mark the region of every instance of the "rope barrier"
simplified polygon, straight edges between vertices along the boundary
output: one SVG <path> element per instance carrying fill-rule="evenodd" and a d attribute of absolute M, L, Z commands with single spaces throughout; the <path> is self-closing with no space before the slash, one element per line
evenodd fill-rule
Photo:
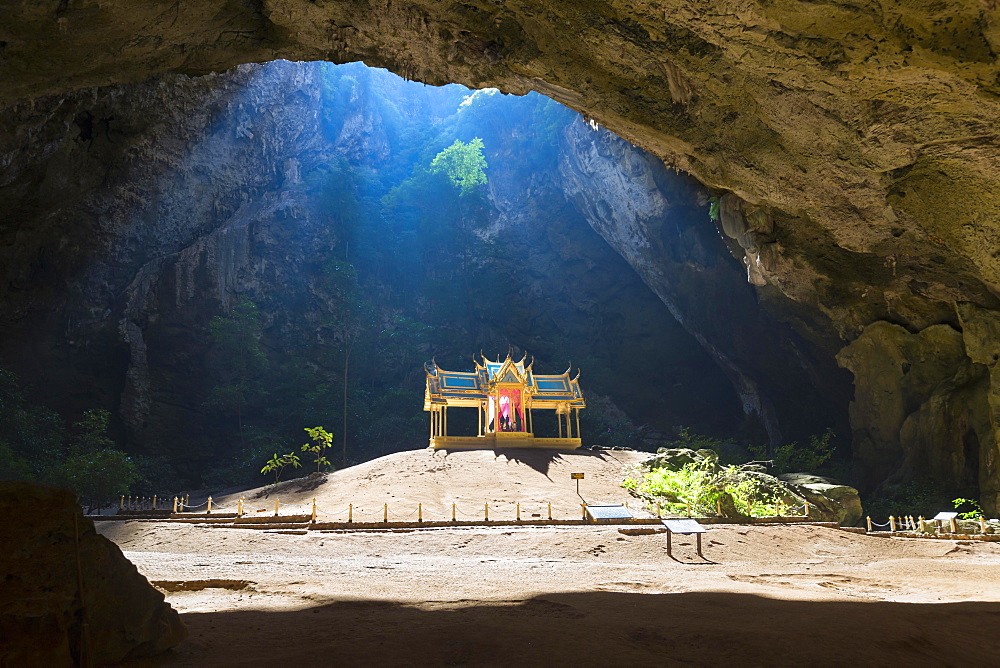
<path fill-rule="evenodd" d="M 412 517 L 418 513 L 418 509 L 414 509 L 411 513 L 402 517 L 398 515 L 390 510 L 389 514 L 397 520 L 404 521 Z"/>
<path fill-rule="evenodd" d="M 179 503 L 180 507 L 184 508 L 195 509 L 204 506 L 208 504 L 207 500 L 201 504 L 195 505 L 190 505 L 183 503 Z"/>

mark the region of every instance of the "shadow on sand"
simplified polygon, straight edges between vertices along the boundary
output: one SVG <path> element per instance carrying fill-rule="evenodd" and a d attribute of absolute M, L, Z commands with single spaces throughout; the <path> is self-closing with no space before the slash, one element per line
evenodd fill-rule
<path fill-rule="evenodd" d="M 570 450 L 539 449 L 529 448 L 496 448 L 492 450 L 496 459 L 502 456 L 510 462 L 514 462 L 518 464 L 527 466 L 549 478 L 549 469 L 553 463 L 563 461 L 566 454 L 571 454 L 575 457 L 579 456 L 586 457 L 594 457 L 604 461 L 611 459 L 608 451 L 594 451 L 582 449 Z"/>
<path fill-rule="evenodd" d="M 377 601 L 340 601 L 297 610 L 191 613 L 182 615 L 192 637 L 175 650 L 151 662 L 136 665 L 189 665 L 560 666 L 657 666 L 685 664 L 729 666 L 797 665 L 826 666 L 860 665 L 873 666 L 989 665 L 1000 651 L 1000 603 L 959 603 L 917 604 L 886 602 L 778 600 L 745 594 L 705 592 L 649 594 L 621 593 L 634 583 L 607 583 L 610 591 L 546 594 L 527 600 L 490 602 L 461 600 L 406 604 Z"/>

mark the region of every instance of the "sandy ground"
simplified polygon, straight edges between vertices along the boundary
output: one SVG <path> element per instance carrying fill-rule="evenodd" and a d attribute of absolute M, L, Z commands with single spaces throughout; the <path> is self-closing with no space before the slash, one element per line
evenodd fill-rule
<path fill-rule="evenodd" d="M 312 499 L 316 498 L 319 521 L 345 521 L 352 504 L 355 521 L 382 521 L 385 503 L 389 506 L 390 519 L 416 521 L 419 502 L 426 520 L 451 520 L 451 503 L 456 503 L 457 518 L 483 520 L 485 503 L 490 503 L 490 519 L 515 519 L 517 502 L 521 504 L 523 517 L 528 519 L 533 512 L 545 517 L 551 502 L 554 518 L 580 519 L 582 503 L 637 503 L 620 485 L 624 472 L 650 454 L 630 451 L 597 451 L 583 450 L 567 452 L 516 449 L 455 451 L 421 449 L 392 454 L 318 478 L 303 478 L 233 494 L 217 496 L 213 501 L 223 508 L 235 508 L 237 497 L 244 496 L 248 513 L 273 514 L 274 500 L 278 500 L 284 512 L 311 512 Z M 577 496 L 577 482 L 570 478 L 572 471 L 585 473 Z"/>
<path fill-rule="evenodd" d="M 875 538 L 816 526 L 713 526 L 705 538 L 705 560 L 695 556 L 693 540 L 675 539 L 674 559 L 667 556 L 663 534 L 629 535 L 609 526 L 427 529 L 400 533 L 311 533 L 300 535 L 193 525 L 140 522 L 103 522 L 98 529 L 121 546 L 143 574 L 163 588 L 191 631 L 191 638 L 155 665 L 629 665 L 847 665 L 997 665 L 1000 657 L 1000 543 Z M 397 455 L 391 476 L 411 486 L 389 490 L 401 501 L 487 498 L 498 504 L 547 496 L 571 510 L 577 501 L 566 470 L 580 462 L 562 455 L 545 470 L 481 451 L 463 458 L 441 457 L 454 484 L 479 477 L 478 489 L 457 489 L 422 470 L 432 453 Z M 306 492 L 336 502 L 363 491 L 342 489 L 348 478 L 376 483 L 380 469 L 371 462 L 339 473 L 319 489 Z M 633 455 L 593 457 L 593 493 L 600 491 L 598 468 L 612 480 Z M 529 482 L 548 473 L 556 489 L 545 490 L 542 481 Z"/>

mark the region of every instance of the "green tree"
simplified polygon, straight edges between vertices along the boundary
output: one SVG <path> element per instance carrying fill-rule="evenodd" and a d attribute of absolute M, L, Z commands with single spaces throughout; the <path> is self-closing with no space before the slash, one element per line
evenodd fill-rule
<path fill-rule="evenodd" d="M 58 414 L 44 407 L 30 404 L 27 400 L 19 379 L 14 373 L 0 368 L 0 480 L 38 480 L 44 478 L 48 470 L 58 463 L 62 455 L 65 436 L 64 422 Z"/>
<path fill-rule="evenodd" d="M 256 304 L 248 299 L 243 299 L 225 316 L 216 316 L 210 324 L 216 372 L 221 381 L 210 391 L 207 404 L 235 414 L 241 447 L 246 448 L 246 426 L 244 420 L 247 404 L 261 395 L 258 380 L 267 366 L 267 358 L 260 345 L 260 339 L 262 331 L 261 316 Z"/>
<path fill-rule="evenodd" d="M 73 424 L 64 457 L 52 462 L 45 476 L 46 481 L 71 488 L 78 495 L 82 504 L 88 507 L 88 511 L 108 505 L 119 496 L 129 493 L 131 486 L 140 479 L 136 461 L 126 453 L 117 449 L 114 442 L 108 435 L 111 415 L 106 409 L 85 410 L 80 420 Z"/>
<path fill-rule="evenodd" d="M 68 487 L 78 494 L 81 503 L 88 507 L 88 512 L 108 505 L 121 495 L 129 494 L 130 486 L 140 478 L 134 461 L 125 453 L 115 449 L 105 448 L 97 450 L 78 452 L 67 457 L 61 464 L 56 474 L 59 483 Z"/>
<path fill-rule="evenodd" d="M 338 306 L 332 314 L 328 324 L 341 348 L 342 356 L 342 413 L 343 421 L 341 445 L 341 455 L 342 465 L 347 465 L 348 439 L 349 376 L 352 357 L 358 344 L 365 339 L 364 335 L 372 331 L 375 320 L 375 307 L 369 300 L 365 299 L 353 265 L 345 262 L 332 262 L 327 267 L 324 284 L 327 291 L 337 299 Z"/>
<path fill-rule="evenodd" d="M 459 188 L 461 194 L 465 195 L 474 191 L 477 186 L 484 185 L 487 181 L 485 170 L 488 166 L 483 152 L 484 146 L 483 139 L 475 137 L 467 144 L 457 139 L 452 145 L 437 154 L 430 164 L 430 171 L 444 173 L 455 186 Z"/>

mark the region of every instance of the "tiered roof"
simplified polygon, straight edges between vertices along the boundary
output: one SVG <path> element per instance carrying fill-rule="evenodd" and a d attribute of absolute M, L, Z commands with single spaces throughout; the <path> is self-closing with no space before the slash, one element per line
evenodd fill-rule
<path fill-rule="evenodd" d="M 434 360 L 425 364 L 427 379 L 424 410 L 430 410 L 432 406 L 477 406 L 490 395 L 497 385 L 521 385 L 526 393 L 531 396 L 531 408 L 554 409 L 561 405 L 584 409 L 585 403 L 578 381 L 581 373 L 570 379 L 570 368 L 561 374 L 551 375 L 534 374 L 532 368 L 534 360 L 526 365 L 527 354 L 521 361 L 513 361 L 508 354 L 505 360 L 491 361 L 481 355 L 482 362 L 474 357 L 475 370 L 467 372 L 446 371 L 437 366 Z"/>

